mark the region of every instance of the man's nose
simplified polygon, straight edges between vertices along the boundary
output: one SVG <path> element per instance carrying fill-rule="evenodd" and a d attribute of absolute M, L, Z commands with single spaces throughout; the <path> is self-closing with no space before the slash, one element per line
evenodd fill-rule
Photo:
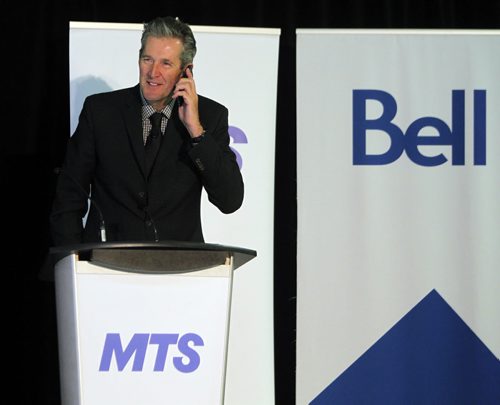
<path fill-rule="evenodd" d="M 154 62 L 151 66 L 150 73 L 151 77 L 156 77 L 159 73 L 159 64 L 158 62 Z"/>

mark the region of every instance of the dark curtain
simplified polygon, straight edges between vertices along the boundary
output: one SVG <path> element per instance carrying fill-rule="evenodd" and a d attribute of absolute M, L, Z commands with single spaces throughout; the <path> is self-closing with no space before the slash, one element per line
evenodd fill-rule
<path fill-rule="evenodd" d="M 68 33 L 69 21 L 124 22 L 141 23 L 159 15 L 177 16 L 191 25 L 265 27 L 281 29 L 278 84 L 276 144 L 274 303 L 276 405 L 295 404 L 295 320 L 296 288 L 296 215 L 295 28 L 438 28 L 491 29 L 500 27 L 500 0 L 361 0 L 339 1 L 331 0 L 287 1 L 257 0 L 246 2 L 223 0 L 196 0 L 189 2 L 164 2 L 145 0 L 110 1 L 86 0 L 43 0 L 23 2 L 8 0 L 2 3 L 3 51 L 4 76 L 7 85 L 2 97 L 3 138 L 1 170 L 4 225 L 3 273 L 7 275 L 5 317 L 4 329 L 15 359 L 7 372 L 13 379 L 3 396 L 12 398 L 11 403 L 40 405 L 59 403 L 59 384 L 54 293 L 53 284 L 39 279 L 38 274 L 50 245 L 48 233 L 48 214 L 54 190 L 54 168 L 60 165 L 69 131 L 69 108 Z"/>

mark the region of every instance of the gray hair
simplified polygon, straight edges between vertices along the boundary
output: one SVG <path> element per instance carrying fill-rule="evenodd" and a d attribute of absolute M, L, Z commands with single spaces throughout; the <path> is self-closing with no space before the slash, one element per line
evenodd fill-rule
<path fill-rule="evenodd" d="M 196 41 L 189 25 L 179 20 L 179 18 L 167 17 L 158 17 L 144 24 L 144 26 L 141 38 L 141 47 L 139 52 L 139 56 L 142 56 L 148 37 L 165 38 L 179 38 L 183 44 L 183 50 L 180 57 L 181 61 L 181 69 L 192 63 L 196 54 Z"/>

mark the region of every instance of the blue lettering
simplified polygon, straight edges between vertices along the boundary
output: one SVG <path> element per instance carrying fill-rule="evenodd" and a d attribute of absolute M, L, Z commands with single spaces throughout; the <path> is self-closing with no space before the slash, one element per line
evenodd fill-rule
<path fill-rule="evenodd" d="M 179 372 L 188 373 L 195 371 L 200 366 L 200 354 L 191 346 L 204 346 L 204 341 L 200 336 L 194 333 L 188 333 L 181 336 L 178 334 L 156 333 L 150 334 L 140 333 L 134 334 L 124 350 L 119 333 L 108 333 L 106 336 L 100 362 L 99 371 L 110 371 L 111 363 L 114 356 L 118 371 L 123 371 L 126 366 L 133 357 L 132 371 L 143 371 L 147 347 L 155 344 L 157 347 L 156 356 L 153 371 L 164 371 L 167 358 L 168 352 L 170 346 L 176 345 L 182 356 L 174 356 L 172 360 L 174 366 Z"/>
<path fill-rule="evenodd" d="M 404 149 L 404 137 L 402 132 L 392 121 L 396 114 L 397 110 L 396 100 L 388 93 L 380 90 L 353 90 L 353 159 L 354 165 L 377 165 L 391 163 L 398 159 L 401 155 Z M 388 134 L 392 142 L 390 148 L 383 155 L 368 155 L 366 152 L 366 132 L 369 130 L 380 130 Z M 366 104 L 367 100 L 375 100 L 381 103 L 383 107 L 382 115 L 376 119 L 366 119 Z"/>
<path fill-rule="evenodd" d="M 204 343 L 201 337 L 193 333 L 188 333 L 181 337 L 178 344 L 178 348 L 180 352 L 186 356 L 189 360 L 187 364 L 184 364 L 183 357 L 174 357 L 173 362 L 176 369 L 181 372 L 185 373 L 189 373 L 195 371 L 199 367 L 200 361 L 200 355 L 188 345 L 191 343 L 195 346 L 203 346 Z"/>
<path fill-rule="evenodd" d="M 239 128 L 234 126 L 229 126 L 228 131 L 230 137 L 235 144 L 244 143 L 244 144 L 248 143 L 248 141 L 247 137 L 243 131 Z M 243 162 L 241 154 L 234 148 L 231 145 L 230 149 L 232 150 L 236 157 L 237 163 L 239 167 L 240 171 L 242 168 Z"/>
<path fill-rule="evenodd" d="M 431 117 L 425 117 L 416 120 L 409 126 L 405 136 L 406 140 L 406 155 L 415 163 L 424 166 L 435 166 L 443 164 L 447 161 L 446 157 L 442 154 L 434 156 L 426 156 L 421 153 L 418 148 L 419 145 L 449 145 L 452 141 L 452 134 L 449 128 L 445 122 L 437 118 Z M 437 135 L 422 135 L 420 131 L 424 128 L 433 128 L 437 130 Z"/>
<path fill-rule="evenodd" d="M 165 366 L 166 358 L 168 353 L 168 349 L 169 345 L 178 343 L 177 342 L 179 334 L 151 334 L 150 340 L 150 344 L 157 344 L 158 346 L 157 354 L 154 367 L 154 371 L 163 371 Z"/>
<path fill-rule="evenodd" d="M 474 154 L 474 165 L 486 165 L 486 90 L 475 90 L 474 93 Z"/>
<path fill-rule="evenodd" d="M 132 371 L 142 371 L 147 347 L 149 338 L 149 334 L 134 334 L 125 351 L 123 349 L 121 342 L 120 335 L 117 333 L 107 333 L 99 368 L 99 371 L 109 371 L 112 357 L 114 353 L 115 355 L 118 370 L 121 372 L 135 353 Z"/>
<path fill-rule="evenodd" d="M 449 161 L 442 153 L 429 156 L 422 153 L 419 146 L 433 146 L 438 145 L 451 147 L 451 165 L 465 165 L 465 90 L 453 90 L 451 104 L 451 129 L 445 121 L 435 117 L 424 117 L 417 119 L 411 123 L 405 133 L 396 125 L 392 122 L 397 112 L 397 102 L 389 93 L 379 90 L 353 90 L 353 165 L 383 165 L 392 163 L 399 158 L 404 150 L 412 162 L 422 166 L 439 166 Z M 474 108 L 473 112 L 474 120 L 473 132 L 474 140 L 474 165 L 486 165 L 486 90 L 474 90 Z M 370 131 L 383 132 L 389 136 L 390 146 L 388 150 L 381 154 L 368 154 L 367 149 L 367 136 Z M 369 100 L 377 102 L 382 106 L 382 114 L 377 119 L 367 119 L 366 105 Z M 433 129 L 432 133 L 428 133 L 429 129 Z"/>

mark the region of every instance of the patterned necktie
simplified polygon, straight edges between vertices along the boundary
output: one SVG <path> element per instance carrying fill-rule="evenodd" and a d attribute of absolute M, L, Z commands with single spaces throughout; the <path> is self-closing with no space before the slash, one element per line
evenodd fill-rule
<path fill-rule="evenodd" d="M 146 158 L 146 173 L 150 174 L 149 173 L 152 167 L 158 151 L 161 140 L 161 122 L 163 115 L 162 113 L 156 112 L 149 117 L 152 127 L 150 132 L 147 138 L 145 146 Z"/>
<path fill-rule="evenodd" d="M 152 127 L 146 141 L 146 146 L 161 136 L 161 122 L 163 115 L 163 113 L 155 112 L 149 117 Z"/>

